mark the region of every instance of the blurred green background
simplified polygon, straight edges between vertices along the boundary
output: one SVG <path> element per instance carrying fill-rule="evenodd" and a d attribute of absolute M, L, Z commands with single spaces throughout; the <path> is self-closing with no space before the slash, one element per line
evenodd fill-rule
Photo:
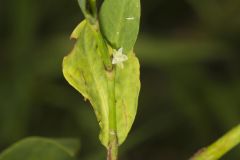
<path fill-rule="evenodd" d="M 142 0 L 142 18 L 140 35 L 135 50 L 141 62 L 141 76 L 142 86 L 137 117 L 127 141 L 123 144 L 120 150 L 120 160 L 143 160 L 147 159 L 164 160 L 183 160 L 187 159 L 200 148 L 209 144 L 235 125 L 240 121 L 240 37 L 240 0 Z M 83 101 L 83 97 L 79 94 L 64 80 L 61 70 L 62 59 L 73 47 L 74 42 L 69 40 L 69 35 L 74 28 L 83 18 L 76 0 L 0 0 L 0 7 L 0 151 L 21 138 L 33 135 L 51 137 L 70 137 L 79 138 L 81 145 L 78 157 L 82 160 L 104 160 L 105 152 L 98 139 L 98 125 L 92 109 L 89 104 Z M 223 158 L 229 160 L 240 159 L 240 146 L 232 151 Z"/>

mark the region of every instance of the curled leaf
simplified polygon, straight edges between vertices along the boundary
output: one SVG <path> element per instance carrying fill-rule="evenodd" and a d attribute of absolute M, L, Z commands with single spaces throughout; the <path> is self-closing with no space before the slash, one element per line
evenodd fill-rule
<path fill-rule="evenodd" d="M 67 81 L 84 96 L 84 98 L 89 100 L 93 107 L 99 123 L 101 129 L 100 138 L 101 141 L 106 147 L 108 143 L 108 133 L 109 129 L 108 114 L 108 101 L 107 84 L 107 80 L 105 70 L 98 47 L 97 40 L 97 35 L 96 31 L 87 21 L 83 21 L 77 28 L 75 31 L 74 36 L 77 40 L 75 46 L 70 54 L 64 58 L 63 63 L 63 73 Z"/>

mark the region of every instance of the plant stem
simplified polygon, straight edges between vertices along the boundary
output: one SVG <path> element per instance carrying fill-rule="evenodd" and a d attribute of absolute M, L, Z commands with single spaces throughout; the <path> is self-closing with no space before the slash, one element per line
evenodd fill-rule
<path fill-rule="evenodd" d="M 102 36 L 100 31 L 97 32 L 97 38 L 99 47 L 99 51 L 100 50 L 104 65 L 107 71 L 111 72 L 113 69 L 113 68 L 110 56 L 109 51 L 107 47 L 107 45 Z M 97 26 L 98 31 L 99 30 L 99 26 Z M 116 98 L 114 97 L 116 96 L 112 97 L 112 98 Z"/>
<path fill-rule="evenodd" d="M 96 20 L 97 18 L 97 9 L 96 0 L 89 0 L 89 3 L 91 8 L 92 14 L 93 12 L 93 16 Z"/>
<path fill-rule="evenodd" d="M 108 85 L 109 101 L 109 140 L 107 156 L 107 160 L 117 160 L 118 152 L 118 143 L 117 134 L 116 117 L 116 110 L 115 93 L 115 69 L 111 70 L 113 71 L 107 72 L 108 81 Z"/>
<path fill-rule="evenodd" d="M 117 137 L 115 132 L 112 132 L 113 133 L 115 134 L 111 134 L 111 131 L 110 132 L 111 135 L 110 136 L 109 140 L 110 138 L 109 142 L 110 140 L 107 153 L 107 160 L 117 160 L 118 154 L 118 144 Z"/>
<path fill-rule="evenodd" d="M 238 125 L 227 133 L 222 137 L 211 145 L 205 149 L 204 149 L 195 155 L 191 160 L 216 160 L 220 158 L 226 153 L 238 144 L 240 143 L 240 125 Z"/>

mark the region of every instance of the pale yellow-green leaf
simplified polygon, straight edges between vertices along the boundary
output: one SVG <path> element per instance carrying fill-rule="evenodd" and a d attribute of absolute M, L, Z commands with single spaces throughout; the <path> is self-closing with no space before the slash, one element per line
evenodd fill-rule
<path fill-rule="evenodd" d="M 100 138 L 102 143 L 107 147 L 108 137 L 108 104 L 107 85 L 107 81 L 104 66 L 101 60 L 101 57 L 97 48 L 98 47 L 96 39 L 96 31 L 92 28 L 88 22 L 84 21 L 78 26 L 79 30 L 77 31 L 78 35 L 74 35 L 77 39 L 77 41 L 74 48 L 70 54 L 64 58 L 63 65 L 63 72 L 65 77 L 70 84 L 82 94 L 85 98 L 89 100 L 93 107 L 99 123 L 101 130 Z"/>
<path fill-rule="evenodd" d="M 128 54 L 128 59 L 124 64 L 124 68 L 118 67 L 116 68 L 115 87 L 116 108 L 117 118 L 117 132 L 118 136 L 119 144 L 122 144 L 126 138 L 129 132 L 134 121 L 137 109 L 138 103 L 138 99 L 140 88 L 140 77 L 139 79 L 140 73 L 139 64 L 138 60 L 133 53 Z"/>
<path fill-rule="evenodd" d="M 116 115 L 114 122 L 116 122 L 117 131 L 117 135 L 119 146 L 126 138 L 134 120 L 136 114 L 138 97 L 140 87 L 139 72 L 139 64 L 137 59 L 133 53 L 128 53 L 128 60 L 124 64 L 124 69 L 118 66 L 114 66 L 114 70 L 110 75 L 104 66 L 102 53 L 100 52 L 105 51 L 100 47 L 103 47 L 99 40 L 99 32 L 86 21 L 83 21 L 75 30 L 72 35 L 73 38 L 77 39 L 75 46 L 71 53 L 63 59 L 63 72 L 65 77 L 70 84 L 82 94 L 85 98 L 89 100 L 93 107 L 100 126 L 100 140 L 104 146 L 108 147 L 110 131 L 109 128 L 113 121 L 112 116 L 109 115 L 110 106 L 115 107 Z M 112 83 L 112 76 L 113 78 L 114 83 Z M 108 76 L 112 75 L 110 79 Z"/>

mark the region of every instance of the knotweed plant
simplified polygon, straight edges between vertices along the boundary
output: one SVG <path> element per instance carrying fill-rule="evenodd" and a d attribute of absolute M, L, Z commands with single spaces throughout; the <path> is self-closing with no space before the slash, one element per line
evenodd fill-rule
<path fill-rule="evenodd" d="M 63 72 L 66 79 L 70 84 L 84 96 L 85 100 L 87 100 L 91 103 L 100 126 L 100 133 L 99 137 L 101 142 L 106 148 L 108 152 L 108 160 L 117 160 L 118 148 L 125 140 L 131 128 L 136 114 L 138 102 L 138 97 L 140 89 L 139 70 L 139 62 L 134 52 L 134 45 L 136 41 L 139 29 L 140 15 L 140 0 L 105 0 L 102 4 L 98 13 L 96 4 L 96 0 L 78 0 L 81 9 L 85 17 L 85 18 L 76 28 L 73 32 L 71 38 L 76 40 L 76 44 L 70 54 L 63 59 Z"/>
<path fill-rule="evenodd" d="M 90 102 L 94 110 L 96 116 L 99 123 L 100 129 L 99 139 L 103 145 L 107 150 L 107 160 L 117 160 L 118 154 L 118 147 L 125 141 L 134 121 L 137 110 L 140 87 L 140 67 L 139 62 L 134 52 L 134 45 L 137 39 L 139 29 L 140 17 L 140 0 L 104 0 L 101 5 L 99 11 L 95 0 L 78 0 L 81 9 L 85 18 L 74 30 L 71 36 L 72 39 L 75 39 L 76 43 L 70 54 L 63 59 L 63 73 L 67 81 L 78 91 L 83 95 L 84 99 Z M 62 139 L 54 139 L 39 137 L 30 137 L 20 141 L 5 150 L 0 156 L 0 160 L 76 160 L 76 154 L 79 148 L 78 140 L 66 138 Z M 240 124 L 221 138 L 208 147 L 202 149 L 193 156 L 190 160 L 216 160 L 220 158 L 227 152 L 235 146 L 240 143 Z"/>

